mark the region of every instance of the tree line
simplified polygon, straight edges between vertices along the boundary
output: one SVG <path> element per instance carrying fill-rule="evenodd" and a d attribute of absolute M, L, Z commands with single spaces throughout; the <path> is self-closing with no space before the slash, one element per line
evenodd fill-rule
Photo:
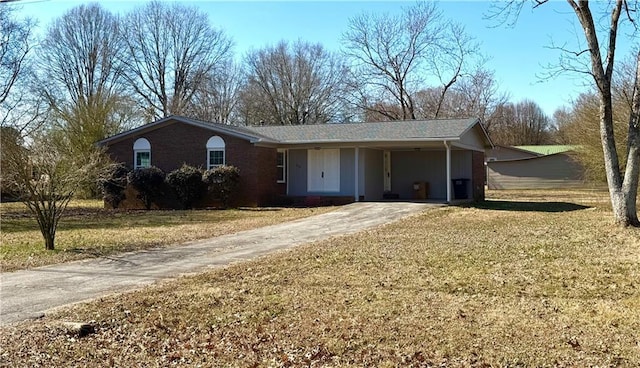
<path fill-rule="evenodd" d="M 438 118 L 479 117 L 496 142 L 502 144 L 537 144 L 550 142 L 551 121 L 534 101 L 508 102 L 508 95 L 500 90 L 492 70 L 486 68 L 486 57 L 481 53 L 479 43 L 459 24 L 445 17 L 436 3 L 420 2 L 405 8 L 397 15 L 364 13 L 352 18 L 342 36 L 342 51 L 333 53 L 321 45 L 299 40 L 282 42 L 249 51 L 241 57 L 234 55 L 232 37 L 210 24 L 207 14 L 193 6 L 153 1 L 122 15 L 113 14 L 97 3 L 77 6 L 49 24 L 40 41 L 33 36 L 35 22 L 17 18 L 15 6 L 0 5 L 3 33 L 9 35 L 2 49 L 2 86 L 0 98 L 3 127 L 12 127 L 22 133 L 41 131 L 59 135 L 65 145 L 87 150 L 94 142 L 132 127 L 171 115 L 183 115 L 202 120 L 234 125 L 269 124 L 291 125 Z M 522 135 L 514 138 L 512 128 L 522 120 L 518 113 L 528 115 Z"/>

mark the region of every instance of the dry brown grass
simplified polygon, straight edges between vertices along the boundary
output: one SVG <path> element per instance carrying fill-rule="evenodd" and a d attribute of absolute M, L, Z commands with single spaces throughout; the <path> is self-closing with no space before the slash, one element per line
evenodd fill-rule
<path fill-rule="evenodd" d="M 0 269 L 5 272 L 93 257 L 163 246 L 176 245 L 189 241 L 208 238 L 288 221 L 329 211 L 334 208 L 275 208 L 269 209 L 166 211 L 117 211 L 104 209 L 101 201 L 73 201 L 61 221 L 56 237 L 56 249 L 52 251 L 44 250 L 44 243 L 36 222 L 21 203 L 0 203 L 1 216 L 0 249 Z"/>
<path fill-rule="evenodd" d="M 607 206 L 598 193 L 550 192 L 551 204 L 518 203 L 546 199 L 542 192 L 490 194 L 498 200 L 479 207 L 454 207 L 430 210 L 402 221 L 350 236 L 340 237 L 145 289 L 67 308 L 40 321 L 27 322 L 0 330 L 3 340 L 0 362 L 7 366 L 375 366 L 385 367 L 406 366 L 640 366 L 640 230 L 613 228 Z M 96 334 L 80 339 L 61 328 L 59 321 L 95 321 Z"/>

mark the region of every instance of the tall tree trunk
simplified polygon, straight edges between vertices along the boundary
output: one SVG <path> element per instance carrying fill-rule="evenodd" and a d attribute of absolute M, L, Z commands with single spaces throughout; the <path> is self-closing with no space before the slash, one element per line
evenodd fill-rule
<path fill-rule="evenodd" d="M 601 54 L 596 27 L 589 6 L 588 0 L 567 0 L 572 7 L 582 25 L 589 50 L 591 62 L 591 72 L 597 87 L 600 100 L 600 130 L 606 174 L 615 223 L 622 226 L 640 226 L 638 219 L 636 205 L 640 166 L 640 142 L 638 122 L 638 113 L 640 113 L 640 98 L 638 90 L 640 59 L 637 60 L 634 94 L 629 125 L 627 165 L 623 178 L 621 171 L 614 137 L 611 87 L 619 20 L 623 7 L 623 0 L 616 0 L 612 7 L 605 59 Z"/>
<path fill-rule="evenodd" d="M 621 224 L 625 225 L 640 226 L 640 222 L 638 218 L 636 202 L 638 193 L 638 186 L 640 178 L 640 50 L 636 57 L 636 68 L 629 121 L 628 139 L 627 146 L 627 159 L 625 172 L 623 181 L 622 192 L 625 196 L 625 213 Z"/>
<path fill-rule="evenodd" d="M 603 151 L 606 177 L 614 216 L 614 220 L 617 224 L 626 225 L 625 220 L 627 210 L 626 205 L 625 195 L 622 189 L 622 179 L 614 136 L 613 127 L 612 97 L 610 93 L 603 93 L 601 89 L 600 94 L 600 134 Z"/>

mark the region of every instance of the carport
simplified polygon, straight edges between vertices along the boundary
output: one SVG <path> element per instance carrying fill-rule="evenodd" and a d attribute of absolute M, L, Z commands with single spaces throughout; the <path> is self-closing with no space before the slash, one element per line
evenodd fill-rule
<path fill-rule="evenodd" d="M 490 140 L 478 119 L 458 119 L 454 120 L 421 120 L 350 124 L 330 124 L 307 126 L 285 126 L 251 127 L 252 131 L 279 141 L 277 147 L 284 157 L 286 176 L 286 195 L 295 197 L 316 196 L 350 197 L 355 201 L 376 201 L 386 199 L 410 200 L 423 199 L 444 202 L 460 199 L 455 197 L 453 179 L 465 187 L 459 196 L 477 200 L 484 199 L 484 149 L 492 146 Z"/>

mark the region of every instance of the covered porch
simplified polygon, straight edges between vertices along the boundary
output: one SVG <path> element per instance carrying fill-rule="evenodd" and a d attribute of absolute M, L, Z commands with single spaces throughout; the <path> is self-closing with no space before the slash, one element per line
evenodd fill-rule
<path fill-rule="evenodd" d="M 484 198 L 484 152 L 466 147 L 459 142 L 442 140 L 430 142 L 389 142 L 385 144 L 366 144 L 348 147 L 340 145 L 325 144 L 311 147 L 294 147 L 282 149 L 286 156 L 286 195 L 293 197 L 350 197 L 355 201 L 408 200 L 423 200 L 450 203 L 455 200 L 476 200 Z"/>

